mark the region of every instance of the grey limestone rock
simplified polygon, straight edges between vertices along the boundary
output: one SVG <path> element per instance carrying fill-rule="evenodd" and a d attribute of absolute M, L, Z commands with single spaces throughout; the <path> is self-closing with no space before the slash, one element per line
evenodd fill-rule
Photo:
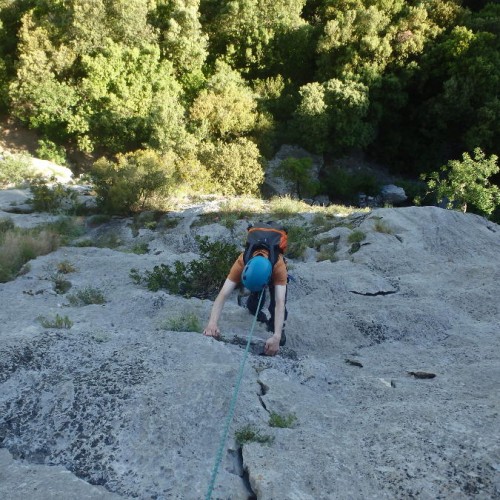
<path fill-rule="evenodd" d="M 270 334 L 257 322 L 212 497 L 217 499 L 446 498 L 496 498 L 500 497 L 499 415 L 500 339 L 499 335 L 500 227 L 478 216 L 428 207 L 378 209 L 345 221 L 367 235 L 356 253 L 349 254 L 348 227 L 334 229 L 322 235 L 338 237 L 338 261 L 289 260 L 293 280 L 288 288 L 287 344 L 276 357 L 262 356 L 260 348 Z M 107 248 L 65 247 L 30 262 L 29 272 L 0 286 L 0 497 L 11 499 L 87 498 L 200 499 L 207 493 L 253 319 L 232 296 L 226 304 L 219 324 L 225 341 L 217 341 L 195 332 L 170 331 L 165 320 L 189 312 L 206 324 L 213 302 L 177 297 L 164 291 L 152 292 L 132 282 L 130 271 L 197 257 L 168 231 L 147 233 L 154 252 L 138 255 Z M 64 277 L 72 283 L 71 292 L 91 286 L 102 290 L 106 303 L 76 306 L 54 289 L 53 276 L 60 261 L 73 263 L 75 270 Z M 218 224 L 197 230 L 190 220 L 177 228 L 190 242 L 196 233 L 237 240 L 244 222 L 236 226 L 236 233 Z M 249 426 L 270 441 L 238 444 L 235 433 Z M 73 323 L 70 329 L 44 328 L 37 317 L 50 317 L 67 316 Z M 289 427 L 272 427 L 271 414 L 296 417 Z M 120 232 L 128 244 L 134 242 L 125 219 Z M 420 379 L 408 373 L 435 373 L 433 379 Z M 356 360 L 362 367 L 346 363 L 346 359 Z"/>

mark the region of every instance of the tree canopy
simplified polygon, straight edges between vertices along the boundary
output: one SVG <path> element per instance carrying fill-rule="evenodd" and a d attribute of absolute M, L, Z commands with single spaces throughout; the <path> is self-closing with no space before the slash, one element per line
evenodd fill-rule
<path fill-rule="evenodd" d="M 496 2 L 456 0 L 61 0 L 0 0 L 0 108 L 38 132 L 43 139 L 74 152 L 82 151 L 110 157 L 143 149 L 174 156 L 176 165 L 185 165 L 186 173 L 198 165 L 208 185 L 219 185 L 226 176 L 231 153 L 242 165 L 244 152 L 260 167 L 282 143 L 295 143 L 315 152 L 337 157 L 360 150 L 394 171 L 411 175 L 432 171 L 458 155 L 479 148 L 487 154 L 499 154 L 500 135 L 500 5 Z M 253 191 L 256 186 L 235 182 L 229 190 Z M 215 159 L 217 168 L 206 163 Z"/>

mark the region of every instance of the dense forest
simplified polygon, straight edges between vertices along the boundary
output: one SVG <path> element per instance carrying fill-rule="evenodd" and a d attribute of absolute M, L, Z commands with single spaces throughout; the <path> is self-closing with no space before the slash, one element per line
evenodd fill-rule
<path fill-rule="evenodd" d="M 60 152 L 63 157 L 84 153 L 99 159 L 97 171 L 106 176 L 113 163 L 144 165 L 161 157 L 165 175 L 174 175 L 195 191 L 210 186 L 228 194 L 254 192 L 263 178 L 261 166 L 285 143 L 301 145 L 310 152 L 323 155 L 331 163 L 355 151 L 389 168 L 392 173 L 415 178 L 479 147 L 486 155 L 500 152 L 500 6 L 499 1 L 467 0 L 0 0 L 0 112 L 16 118 L 39 133 L 42 150 Z M 322 189 L 335 196 L 335 184 L 327 177 Z"/>

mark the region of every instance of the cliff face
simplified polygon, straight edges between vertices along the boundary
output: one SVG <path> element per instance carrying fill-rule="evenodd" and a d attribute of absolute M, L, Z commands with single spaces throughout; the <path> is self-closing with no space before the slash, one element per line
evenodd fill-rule
<path fill-rule="evenodd" d="M 317 237 L 337 241 L 336 262 L 316 260 L 315 250 L 309 249 L 305 259 L 288 261 L 293 278 L 288 291 L 287 345 L 273 359 L 259 354 L 268 332 L 258 323 L 212 498 L 307 499 L 348 498 L 492 498 L 500 495 L 499 416 L 498 381 L 500 377 L 499 295 L 500 289 L 500 227 L 477 216 L 428 207 L 377 210 L 351 216 Z M 141 230 L 135 240 L 127 221 L 115 221 L 106 230 L 117 232 L 122 243 L 147 240 L 151 252 L 143 255 L 96 247 L 66 247 L 31 262 L 31 271 L 0 287 L 0 498 L 162 498 L 197 499 L 205 496 L 243 352 L 240 342 L 250 331 L 252 317 L 232 299 L 225 306 L 220 324 L 225 343 L 191 332 L 169 331 L 165 323 L 181 314 L 194 314 L 205 325 L 213 302 L 149 291 L 131 282 L 129 271 L 196 257 L 193 235 L 200 234 L 241 243 L 246 227 L 242 220 L 230 231 L 217 223 L 206 226 L 192 224 L 203 205 L 180 212 L 181 222 L 174 230 Z M 90 287 L 99 288 L 106 302 L 78 307 L 70 305 L 67 294 Z M 60 262 L 70 262 L 76 270 L 66 276 L 72 287 L 65 295 L 55 292 L 53 277 Z M 235 432 L 249 425 L 271 440 L 267 443 L 250 442 L 240 446 L 234 439 Z M 69 329 L 44 328 L 36 318 L 68 317 L 73 324 Z M 269 426 L 271 414 L 297 418 L 286 428 Z M 348 236 L 358 229 L 367 237 L 355 246 Z M 10 215 L 25 222 L 29 215 Z"/>

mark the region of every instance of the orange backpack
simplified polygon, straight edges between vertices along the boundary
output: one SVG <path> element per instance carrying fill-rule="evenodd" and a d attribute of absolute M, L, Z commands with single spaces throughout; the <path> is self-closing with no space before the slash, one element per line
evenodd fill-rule
<path fill-rule="evenodd" d="M 265 223 L 262 222 L 248 227 L 247 240 L 243 257 L 245 265 L 258 249 L 264 249 L 268 251 L 270 263 L 274 266 L 278 259 L 280 253 L 284 254 L 287 247 L 287 230 L 282 226 L 271 221 Z"/>

